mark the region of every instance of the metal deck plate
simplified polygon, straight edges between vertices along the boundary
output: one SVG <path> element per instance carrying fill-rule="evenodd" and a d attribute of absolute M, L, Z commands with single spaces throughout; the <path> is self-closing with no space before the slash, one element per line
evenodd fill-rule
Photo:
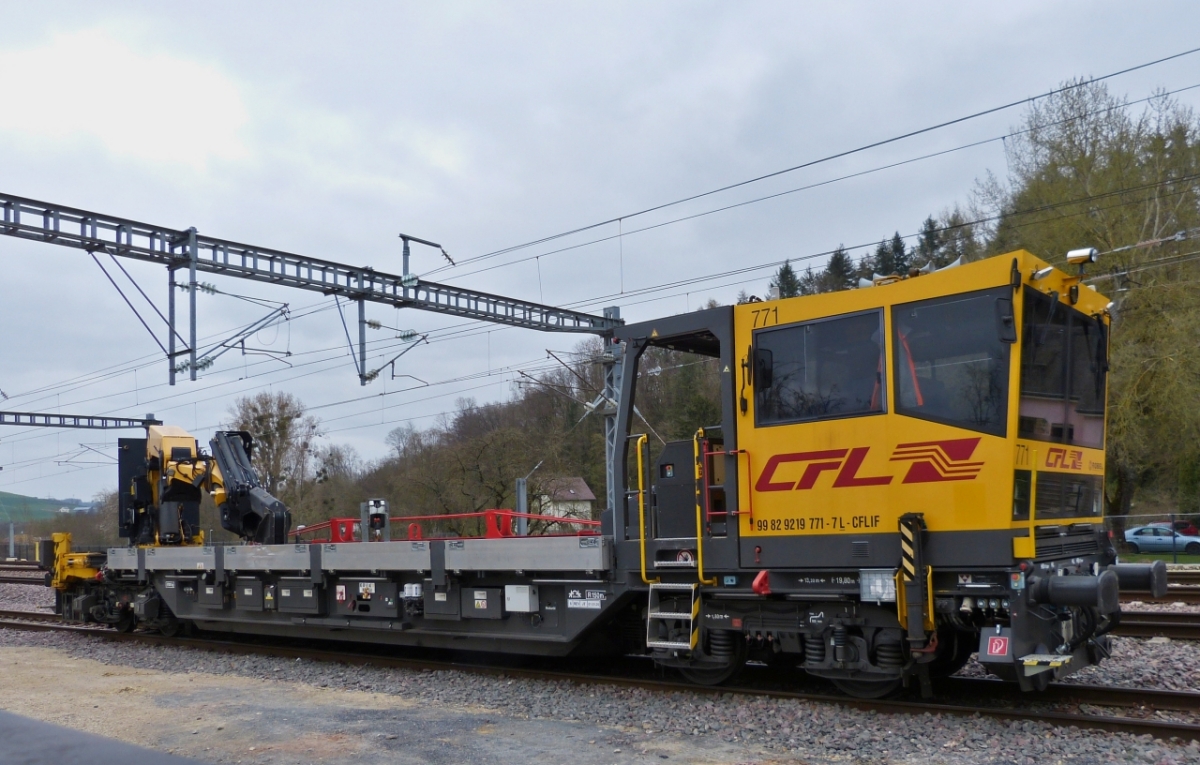
<path fill-rule="evenodd" d="M 466 539 L 446 541 L 445 567 L 448 571 L 599 571 L 610 569 L 610 539 L 599 536 L 572 536 L 548 537 L 516 537 L 500 539 Z"/>

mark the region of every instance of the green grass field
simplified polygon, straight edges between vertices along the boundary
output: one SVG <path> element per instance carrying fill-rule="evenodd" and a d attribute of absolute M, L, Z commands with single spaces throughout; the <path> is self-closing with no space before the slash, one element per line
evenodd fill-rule
<path fill-rule="evenodd" d="M 51 499 L 42 499 L 4 492 L 0 492 L 0 522 L 14 521 L 19 522 L 27 521 L 46 520 L 57 516 L 62 502 Z"/>

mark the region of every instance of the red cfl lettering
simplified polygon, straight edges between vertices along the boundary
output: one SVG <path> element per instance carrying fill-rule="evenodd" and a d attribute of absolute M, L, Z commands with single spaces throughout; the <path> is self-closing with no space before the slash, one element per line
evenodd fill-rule
<path fill-rule="evenodd" d="M 767 462 L 754 488 L 758 492 L 813 489 L 822 472 L 839 470 L 832 486 L 838 488 L 885 485 L 892 483 L 893 476 L 859 476 L 858 472 L 868 452 L 870 447 L 858 447 L 851 449 L 841 449 L 774 455 Z M 798 482 L 783 482 L 774 480 L 776 470 L 784 463 L 803 462 L 808 463 Z"/>
<path fill-rule="evenodd" d="M 1080 470 L 1083 466 L 1083 452 L 1080 450 L 1069 450 L 1059 447 L 1053 447 L 1048 450 L 1045 465 L 1048 468 L 1061 468 L 1073 470 Z"/>

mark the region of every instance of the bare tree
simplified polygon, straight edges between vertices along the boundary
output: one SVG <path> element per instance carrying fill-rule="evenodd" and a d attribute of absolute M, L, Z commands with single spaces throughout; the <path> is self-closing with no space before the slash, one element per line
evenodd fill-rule
<path fill-rule="evenodd" d="M 319 420 L 305 414 L 304 406 L 295 396 L 282 392 L 264 392 L 252 397 L 239 398 L 230 410 L 230 429 L 249 431 L 255 440 L 253 459 L 254 466 L 265 489 L 289 505 L 297 505 L 302 501 L 305 485 L 309 480 L 315 438 L 319 435 Z"/>

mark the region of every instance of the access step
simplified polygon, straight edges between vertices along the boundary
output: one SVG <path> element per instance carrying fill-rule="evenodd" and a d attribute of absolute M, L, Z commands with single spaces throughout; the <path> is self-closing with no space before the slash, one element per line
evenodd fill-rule
<path fill-rule="evenodd" d="M 1047 654 L 1030 654 L 1018 659 L 1024 667 L 1026 676 L 1034 675 L 1071 664 L 1071 655 Z"/>
<path fill-rule="evenodd" d="M 647 615 L 647 627 L 646 644 L 648 648 L 675 650 L 693 650 L 698 643 L 700 601 L 698 597 L 698 583 L 654 583 L 650 585 Z M 686 591 L 690 607 L 687 612 L 675 610 L 664 610 L 662 603 L 664 594 L 673 603 L 679 602 L 680 595 Z M 667 629 L 677 635 L 681 633 L 688 636 L 688 640 L 661 640 L 659 634 L 659 625 L 667 621 L 671 622 Z"/>

